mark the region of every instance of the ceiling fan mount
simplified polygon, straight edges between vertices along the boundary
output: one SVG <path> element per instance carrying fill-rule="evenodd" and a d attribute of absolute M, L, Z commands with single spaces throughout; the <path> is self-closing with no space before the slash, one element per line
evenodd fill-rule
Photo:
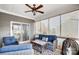
<path fill-rule="evenodd" d="M 40 4 L 40 5 L 36 7 L 36 4 L 33 4 L 33 6 L 28 5 L 30 4 L 24 4 L 32 10 L 26 11 L 24 12 L 32 12 L 34 16 L 35 14 L 36 16 L 36 12 L 43 14 L 45 14 L 43 13 L 45 12 L 38 10 L 44 6 Z"/>

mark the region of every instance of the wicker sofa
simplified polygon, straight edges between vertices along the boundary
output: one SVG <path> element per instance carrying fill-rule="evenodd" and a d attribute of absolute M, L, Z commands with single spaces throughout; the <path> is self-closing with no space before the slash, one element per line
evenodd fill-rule
<path fill-rule="evenodd" d="M 48 45 L 47 43 L 47 49 L 52 50 L 50 51 L 54 51 L 57 47 L 57 36 L 55 35 L 47 35 L 41 34 L 37 34 L 34 36 L 34 40 L 37 40 L 35 39 L 40 40 L 47 41 Z M 44 39 L 47 38 L 47 40 Z"/>

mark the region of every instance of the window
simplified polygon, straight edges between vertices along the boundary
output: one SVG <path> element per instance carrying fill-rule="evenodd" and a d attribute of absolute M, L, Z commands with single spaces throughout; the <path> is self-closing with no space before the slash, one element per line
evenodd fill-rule
<path fill-rule="evenodd" d="M 34 26 L 35 30 L 34 28 L 35 34 L 40 34 L 40 22 L 35 22 Z"/>
<path fill-rule="evenodd" d="M 41 23 L 41 33 L 44 34 L 48 34 L 48 19 L 44 20 L 42 20 Z"/>
<path fill-rule="evenodd" d="M 78 15 L 79 17 L 79 11 L 76 11 L 62 15 L 50 18 L 50 19 L 43 20 L 39 22 L 36 22 L 35 25 L 35 32 L 39 34 L 39 33 L 43 34 L 47 34 L 60 36 L 67 37 L 78 37 L 78 32 L 79 34 L 78 28 L 79 30 L 78 26 L 79 28 L 78 23 L 79 21 L 78 17 L 79 19 Z"/>
<path fill-rule="evenodd" d="M 55 17 L 51 18 L 49 20 L 49 34 L 53 35 L 57 35 L 60 36 L 60 16 Z"/>
<path fill-rule="evenodd" d="M 61 15 L 61 36 L 70 37 L 78 37 L 78 21 L 79 11 L 75 11 L 75 12 L 68 13 L 63 15 Z"/>

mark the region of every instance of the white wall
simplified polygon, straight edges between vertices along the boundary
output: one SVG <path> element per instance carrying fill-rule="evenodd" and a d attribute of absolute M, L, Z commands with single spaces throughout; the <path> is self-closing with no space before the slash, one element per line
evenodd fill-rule
<path fill-rule="evenodd" d="M 11 35 L 10 34 L 10 21 L 15 21 L 19 22 L 30 23 L 32 26 L 31 27 L 32 30 L 33 27 L 33 25 L 32 25 L 33 23 L 35 21 L 32 20 L 19 17 L 6 14 L 2 13 L 0 13 L 0 43 L 2 38 L 2 37 L 7 36 Z M 33 33 L 32 32 L 32 31 L 31 31 L 30 35 L 31 33 L 31 38 Z"/>

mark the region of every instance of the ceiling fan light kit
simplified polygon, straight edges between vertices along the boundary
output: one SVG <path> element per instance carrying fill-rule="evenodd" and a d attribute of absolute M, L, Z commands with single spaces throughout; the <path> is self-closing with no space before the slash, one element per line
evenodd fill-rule
<path fill-rule="evenodd" d="M 43 14 L 45 14 L 43 13 L 45 12 L 38 10 L 44 6 L 40 4 L 40 5 L 36 7 L 36 4 L 33 4 L 33 6 L 28 5 L 30 4 L 24 4 L 32 10 L 26 11 L 25 10 L 25 14 L 27 12 L 32 12 L 34 16 L 35 14 L 36 16 L 36 12 Z"/>

